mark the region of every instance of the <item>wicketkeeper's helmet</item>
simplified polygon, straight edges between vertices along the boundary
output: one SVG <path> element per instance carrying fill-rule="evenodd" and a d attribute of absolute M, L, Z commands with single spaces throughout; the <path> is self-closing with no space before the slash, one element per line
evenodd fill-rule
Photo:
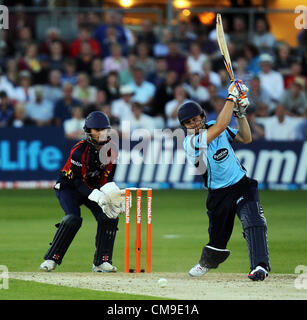
<path fill-rule="evenodd" d="M 97 147 L 97 146 L 101 146 L 107 143 L 111 140 L 111 137 L 108 132 L 107 135 L 104 141 L 98 141 L 93 138 L 90 129 L 111 129 L 110 121 L 109 120 L 108 116 L 104 113 L 100 111 L 96 111 L 92 112 L 86 117 L 84 126 L 83 128 L 85 132 L 87 137 L 87 141 Z"/>
<path fill-rule="evenodd" d="M 205 124 L 206 120 L 206 114 L 203 108 L 196 102 L 192 100 L 189 100 L 185 102 L 179 107 L 178 114 L 178 119 L 182 126 L 184 126 L 184 121 L 185 121 L 198 115 L 201 115 Z"/>
<path fill-rule="evenodd" d="M 107 115 L 104 113 L 100 111 L 93 111 L 86 117 L 84 126 L 83 128 L 85 132 L 89 133 L 90 131 L 90 129 L 109 129 L 111 128 L 110 121 Z"/>

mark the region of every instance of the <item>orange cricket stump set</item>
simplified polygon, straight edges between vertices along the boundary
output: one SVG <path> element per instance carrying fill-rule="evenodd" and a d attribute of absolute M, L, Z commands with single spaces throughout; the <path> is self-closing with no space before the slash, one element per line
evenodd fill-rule
<path fill-rule="evenodd" d="M 149 273 L 151 272 L 151 236 L 152 214 L 152 188 L 134 188 L 126 188 L 125 191 L 125 270 L 124 268 L 125 273 L 134 272 L 134 270 L 130 268 L 130 216 L 130 207 L 132 196 L 132 192 L 135 191 L 136 193 L 136 230 L 135 253 L 135 273 L 145 272 L 145 270 L 141 268 L 141 232 L 142 210 L 141 201 L 142 203 L 142 194 L 146 192 L 147 196 L 147 226 L 146 249 L 146 272 Z"/>

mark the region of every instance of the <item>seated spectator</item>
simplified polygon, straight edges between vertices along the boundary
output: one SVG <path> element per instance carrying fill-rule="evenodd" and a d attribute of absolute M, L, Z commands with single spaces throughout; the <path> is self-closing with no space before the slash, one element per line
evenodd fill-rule
<path fill-rule="evenodd" d="M 220 78 L 221 82 L 221 84 L 222 85 L 218 86 L 218 96 L 222 97 L 225 99 L 227 98 L 228 94 L 228 90 L 229 84 L 230 82 L 228 74 L 225 68 L 218 70 L 218 74 Z"/>
<path fill-rule="evenodd" d="M 244 84 L 249 87 L 249 83 L 251 75 L 250 74 L 247 70 L 247 61 L 245 57 L 243 56 L 238 56 L 235 62 L 235 71 L 234 73 L 235 79 L 239 79 L 243 81 Z"/>
<path fill-rule="evenodd" d="M 174 99 L 174 94 L 175 88 L 177 85 L 177 73 L 174 71 L 167 71 L 166 77 L 164 82 L 159 85 L 156 90 L 152 101 L 150 114 L 153 116 L 159 116 L 165 118 L 165 106 L 167 102 Z"/>
<path fill-rule="evenodd" d="M 62 95 L 64 96 L 55 102 L 54 111 L 54 115 L 55 123 L 57 126 L 61 126 L 65 120 L 70 119 L 72 116 L 72 109 L 77 106 L 81 106 L 81 101 L 77 99 L 73 98 L 72 94 L 73 90 L 73 87 L 71 83 L 68 82 L 64 83 L 62 89 Z"/>
<path fill-rule="evenodd" d="M 166 103 L 165 107 L 166 121 L 166 127 L 171 129 L 175 129 L 180 127 L 180 124 L 177 117 L 178 113 L 178 110 L 182 103 L 188 101 L 187 96 L 186 90 L 185 89 L 182 85 L 178 85 L 175 89 L 174 95 L 174 99 Z"/>
<path fill-rule="evenodd" d="M 120 83 L 122 85 L 128 84 L 132 82 L 133 80 L 133 71 L 136 66 L 137 60 L 137 56 L 133 53 L 129 53 L 127 57 L 128 68 L 119 71 Z"/>
<path fill-rule="evenodd" d="M 124 85 L 120 87 L 120 99 L 114 100 L 111 105 L 111 113 L 120 120 L 120 122 L 131 117 L 132 109 L 132 103 L 133 89 L 128 85 Z"/>
<path fill-rule="evenodd" d="M 250 102 L 250 106 L 255 109 L 255 112 L 257 116 L 261 117 L 265 117 L 269 115 L 268 110 L 270 109 L 270 105 L 271 101 L 269 94 L 265 88 L 260 86 L 260 80 L 259 76 L 255 75 L 253 75 L 250 81 L 249 90 L 247 94 L 248 98 Z"/>
<path fill-rule="evenodd" d="M 15 90 L 13 84 L 9 81 L 7 77 L 3 72 L 2 68 L 0 66 L 0 91 L 5 91 L 7 95 L 10 99 L 14 99 Z"/>
<path fill-rule="evenodd" d="M 6 78 L 12 85 L 14 88 L 17 84 L 18 80 L 18 67 L 17 60 L 14 58 L 8 58 L 6 61 Z M 0 84 L 1 82 L 1 67 L 0 69 Z"/>
<path fill-rule="evenodd" d="M 200 104 L 202 104 L 209 99 L 209 96 L 208 89 L 201 85 L 201 79 L 199 73 L 191 73 L 189 77 L 189 82 L 188 84 L 184 84 L 184 86 L 188 94 L 191 99 L 196 101 Z"/>
<path fill-rule="evenodd" d="M 103 75 L 103 68 L 102 59 L 97 57 L 92 60 L 91 70 L 90 83 L 90 84 L 98 89 L 101 89 L 103 86 L 105 82 L 105 78 Z"/>
<path fill-rule="evenodd" d="M 15 56 L 16 54 L 14 46 L 14 42 L 16 38 L 17 37 L 10 37 L 8 29 L 2 29 L 1 32 L 1 36 L 0 34 L 2 45 L 1 52 L 2 56 L 6 59 L 10 59 L 10 58 Z"/>
<path fill-rule="evenodd" d="M 212 65 L 210 61 L 205 61 L 202 66 L 202 67 L 199 72 L 200 72 L 201 78 L 201 85 L 205 87 L 209 87 L 211 84 L 217 87 L 219 87 L 221 84 L 221 80 L 218 73 L 214 72 L 212 69 Z"/>
<path fill-rule="evenodd" d="M 150 105 L 156 89 L 155 86 L 151 83 L 145 80 L 144 71 L 140 68 L 136 67 L 133 71 L 133 80 L 130 84 L 134 92 L 133 100 L 143 105 L 144 109 L 145 107 L 148 108 Z M 146 108 L 146 113 L 148 111 L 147 109 Z"/>
<path fill-rule="evenodd" d="M 166 55 L 166 59 L 168 66 L 168 70 L 171 70 L 176 72 L 180 81 L 183 80 L 185 74 L 186 68 L 186 58 L 180 53 L 178 44 L 174 41 L 171 41 L 169 45 L 169 52 L 167 56 Z"/>
<path fill-rule="evenodd" d="M 17 101 L 18 102 L 22 102 L 33 101 L 35 97 L 33 88 L 31 85 L 31 74 L 29 71 L 25 70 L 19 73 L 19 81 L 18 85 L 15 89 L 13 94 L 12 99 Z"/>
<path fill-rule="evenodd" d="M 12 104 L 10 103 L 7 95 L 5 91 L 0 91 L 0 128 L 11 126 L 13 122 L 14 118 L 14 108 Z"/>
<path fill-rule="evenodd" d="M 31 28 L 27 26 L 24 26 L 18 29 L 18 35 L 14 42 L 14 51 L 20 55 L 20 56 L 24 56 L 26 52 L 27 47 L 32 43 L 34 42 L 34 39 L 32 33 Z"/>
<path fill-rule="evenodd" d="M 209 112 L 207 115 L 206 122 L 212 121 L 213 120 L 215 121 L 223 108 L 225 104 L 225 99 L 222 97 L 218 97 L 214 100 L 213 107 L 213 111 Z M 232 116 L 229 126 L 236 128 L 237 127 L 237 123 L 234 116 Z"/>
<path fill-rule="evenodd" d="M 147 77 L 149 73 L 153 72 L 155 69 L 155 60 L 151 57 L 149 55 L 149 46 L 144 42 L 140 42 L 142 43 L 137 44 L 136 51 L 137 59 L 136 66 L 143 69 L 144 73 L 145 73 L 145 77 Z"/>
<path fill-rule="evenodd" d="M 90 27 L 85 25 L 82 25 L 79 29 L 78 38 L 73 41 L 70 45 L 70 56 L 74 58 L 76 58 L 80 55 L 81 47 L 81 43 L 85 42 L 89 42 L 91 48 L 94 56 L 99 57 L 101 56 L 101 49 L 99 43 L 92 37 Z"/>
<path fill-rule="evenodd" d="M 218 87 L 212 84 L 208 86 L 209 98 L 207 101 L 205 101 L 203 106 L 206 112 L 209 113 L 213 111 L 214 111 L 214 107 L 218 98 Z"/>
<path fill-rule="evenodd" d="M 291 64 L 295 61 L 294 57 L 290 54 L 290 47 L 286 42 L 279 44 L 277 48 L 277 54 L 274 65 L 274 69 L 276 70 L 284 77 L 288 76 L 290 74 L 290 70 Z"/>
<path fill-rule="evenodd" d="M 122 70 L 128 69 L 128 62 L 126 58 L 122 55 L 122 50 L 120 45 L 116 43 L 113 43 L 111 47 L 111 55 L 105 58 L 103 62 L 103 74 L 106 75 L 112 71 L 114 71 L 118 72 Z"/>
<path fill-rule="evenodd" d="M 27 46 L 26 50 L 25 55 L 20 58 L 18 64 L 19 71 L 20 70 L 27 70 L 31 72 L 32 76 L 37 73 L 40 72 L 41 67 L 39 62 L 38 51 L 37 45 L 34 43 L 32 43 Z"/>
<path fill-rule="evenodd" d="M 284 83 L 285 89 L 288 89 L 296 77 L 298 77 L 302 76 L 302 66 L 300 62 L 299 61 L 295 61 L 291 63 L 290 69 L 290 73 L 286 76 L 284 78 Z"/>
<path fill-rule="evenodd" d="M 119 130 L 120 122 L 118 118 L 111 113 L 111 108 L 110 104 L 105 104 L 100 106 L 96 109 L 99 111 L 101 111 L 103 112 L 108 116 L 111 126 L 113 130 Z"/>
<path fill-rule="evenodd" d="M 157 87 L 162 83 L 166 80 L 165 79 L 167 72 L 167 63 L 165 58 L 164 57 L 161 57 L 157 58 L 155 63 L 156 65 L 155 70 L 147 75 L 146 80 L 150 82 L 156 86 L 154 87 Z"/>
<path fill-rule="evenodd" d="M 57 41 L 53 41 L 50 45 L 49 64 L 50 69 L 53 70 L 58 70 L 62 71 L 63 70 L 64 56 L 62 44 L 61 42 L 56 40 Z"/>
<path fill-rule="evenodd" d="M 126 43 L 127 47 L 128 50 L 133 48 L 135 44 L 136 40 L 136 36 L 135 36 L 134 32 L 132 32 L 130 28 L 125 26 L 125 23 L 123 22 L 124 16 L 123 12 L 116 11 L 116 16 L 117 24 L 122 26 L 123 27 L 124 35 L 126 39 Z"/>
<path fill-rule="evenodd" d="M 49 57 L 45 54 L 41 54 L 38 59 L 40 66 L 40 71 L 32 74 L 33 78 L 33 84 L 35 85 L 39 84 L 44 85 L 48 83 L 48 76 L 50 72 L 50 64 Z"/>
<path fill-rule="evenodd" d="M 153 47 L 153 56 L 157 58 L 162 57 L 166 57 L 169 51 L 168 46 L 172 38 L 172 31 L 167 28 L 162 30 L 161 38 L 159 42 L 155 43 Z"/>
<path fill-rule="evenodd" d="M 107 104 L 109 104 L 120 97 L 119 90 L 120 85 L 119 84 L 119 77 L 117 72 L 113 71 L 111 71 L 106 77 L 105 82 L 101 88 L 105 93 L 106 95 L 106 100 Z"/>
<path fill-rule="evenodd" d="M 80 100 L 83 104 L 87 104 L 94 103 L 96 99 L 97 91 L 98 90 L 94 87 L 89 85 L 89 76 L 85 73 L 80 73 L 77 78 L 77 84 L 74 88 L 72 94 L 73 98 Z"/>
<path fill-rule="evenodd" d="M 77 81 L 76 63 L 75 59 L 67 58 L 66 58 L 63 65 L 63 72 L 61 75 L 61 83 L 62 85 L 67 82 L 71 84 L 72 85 L 76 85 Z"/>
<path fill-rule="evenodd" d="M 44 90 L 44 94 L 43 94 L 45 99 L 51 101 L 53 104 L 59 99 L 63 97 L 61 82 L 61 72 L 58 70 L 51 70 L 49 74 L 49 80 L 47 84 L 43 86 Z"/>
<path fill-rule="evenodd" d="M 257 18 L 256 21 L 255 28 L 255 32 L 252 41 L 253 44 L 259 49 L 260 53 L 264 53 L 273 54 L 274 52 L 275 45 L 276 41 L 274 36 L 269 30 L 269 26 L 268 21 L 264 18 Z"/>
<path fill-rule="evenodd" d="M 203 63 L 207 61 L 208 59 L 208 57 L 204 54 L 202 52 L 200 46 L 197 42 L 193 42 L 190 46 L 189 52 L 186 63 L 187 71 L 187 73 L 199 73 L 202 69 Z"/>
<path fill-rule="evenodd" d="M 35 97 L 34 101 L 30 101 L 25 104 L 26 116 L 27 119 L 31 121 L 33 125 L 40 126 L 52 125 L 53 113 L 53 108 L 54 108 L 53 104 L 49 101 L 44 99 L 44 91 L 42 86 L 36 86 L 34 87 L 34 91 Z"/>
<path fill-rule="evenodd" d="M 85 41 L 83 41 L 80 45 L 80 53 L 78 57 L 76 59 L 76 68 L 77 72 L 87 73 L 89 75 L 91 74 L 92 62 L 94 57 L 90 43 L 91 42 Z"/>
<path fill-rule="evenodd" d="M 122 50 L 123 50 L 123 46 L 117 42 L 117 37 L 116 28 L 112 27 L 109 26 L 106 30 L 106 36 L 100 45 L 102 50 L 102 58 L 105 58 L 110 56 L 111 54 L 111 49 L 112 45 L 117 44 L 119 44 L 120 45 Z"/>
<path fill-rule="evenodd" d="M 273 61 L 273 57 L 268 54 L 261 54 L 260 59 L 260 63 L 261 71 L 259 75 L 261 87 L 267 89 L 271 102 L 269 106 L 269 113 L 272 113 L 276 105 L 279 101 L 284 91 L 284 84 L 282 75 L 278 72 L 272 69 Z"/>
<path fill-rule="evenodd" d="M 72 117 L 69 119 L 65 120 L 63 124 L 65 137 L 68 139 L 77 140 L 85 139 L 84 138 L 84 129 L 83 129 L 85 122 L 85 120 L 83 116 L 83 112 L 81 107 L 74 107 L 72 110 Z"/>
<path fill-rule="evenodd" d="M 145 42 L 148 46 L 149 50 L 149 54 L 152 55 L 152 51 L 153 47 L 158 41 L 153 29 L 153 24 L 151 20 L 149 19 L 145 19 L 142 21 L 141 30 L 137 36 L 137 43 Z"/>
<path fill-rule="evenodd" d="M 243 49 L 244 55 L 247 60 L 247 64 L 246 71 L 252 74 L 257 74 L 261 71 L 259 61 L 260 58 L 258 49 L 257 48 L 257 47 L 252 44 L 246 44 Z"/>
<path fill-rule="evenodd" d="M 196 41 L 197 37 L 196 33 L 193 31 L 192 24 L 188 22 L 184 21 L 180 21 L 175 31 L 175 38 L 179 46 L 180 52 L 182 52 L 182 54 L 188 54 L 189 49 L 192 42 Z"/>
<path fill-rule="evenodd" d="M 133 131 L 139 129 L 145 129 L 151 133 L 151 135 L 154 131 L 155 127 L 155 123 L 151 116 L 146 115 L 148 114 L 143 113 L 143 108 L 142 104 L 135 102 L 132 105 L 132 111 L 130 117 L 125 119 L 122 119 L 121 124 L 121 131 L 124 137 L 126 136 L 127 137 L 129 133 L 128 128 L 130 128 L 130 134 L 133 134 Z"/>
<path fill-rule="evenodd" d="M 233 20 L 233 30 L 230 34 L 230 40 L 233 44 L 235 48 L 236 52 L 240 52 L 248 41 L 248 36 L 246 23 L 243 17 L 241 16 L 235 16 Z"/>
<path fill-rule="evenodd" d="M 39 51 L 44 54 L 50 55 L 51 53 L 51 49 L 52 43 L 56 41 L 61 43 L 62 51 L 63 55 L 65 55 L 69 54 L 69 49 L 67 43 L 61 38 L 61 34 L 60 30 L 54 27 L 50 27 L 47 31 L 45 40 L 41 43 Z"/>
<path fill-rule="evenodd" d="M 297 132 L 297 128 L 302 122 L 302 118 L 295 118 L 291 117 L 286 114 L 286 110 L 282 104 L 278 104 L 275 110 L 274 115 L 268 118 L 258 118 L 257 121 L 264 125 L 265 131 L 265 139 L 271 141 L 292 141 L 298 139 Z"/>
<path fill-rule="evenodd" d="M 264 139 L 265 132 L 264 129 L 263 125 L 260 125 L 262 124 L 256 122 L 256 111 L 254 107 L 250 105 L 246 111 L 246 118 L 248 123 L 250 127 L 252 138 L 253 142 L 255 140 Z"/>
<path fill-rule="evenodd" d="M 306 94 L 304 91 L 306 86 L 306 82 L 304 78 L 302 77 L 296 77 L 293 83 L 291 84 L 289 89 L 285 91 L 280 100 L 280 102 L 285 108 L 288 114 L 288 115 L 295 116 L 303 116 L 307 111 L 307 99 Z"/>
<path fill-rule="evenodd" d="M 219 49 L 218 44 L 216 40 L 211 40 L 208 36 L 207 26 L 202 26 L 201 25 L 200 30 L 198 33 L 198 40 L 202 53 L 209 57 L 210 56 L 215 56 L 219 51 Z"/>
<path fill-rule="evenodd" d="M 26 119 L 25 116 L 25 108 L 23 103 L 18 103 L 15 105 L 14 112 L 14 118 L 12 124 L 12 126 L 16 128 L 20 128 L 25 126 L 29 124 Z"/>
<path fill-rule="evenodd" d="M 116 42 L 121 45 L 123 54 L 126 55 L 127 45 L 127 40 L 125 30 L 123 26 L 119 21 L 116 11 L 107 11 L 105 14 L 105 23 L 98 26 L 94 32 L 94 38 L 99 44 L 102 51 L 102 56 L 105 57 L 109 56 L 110 52 L 109 51 L 109 45 Z"/>

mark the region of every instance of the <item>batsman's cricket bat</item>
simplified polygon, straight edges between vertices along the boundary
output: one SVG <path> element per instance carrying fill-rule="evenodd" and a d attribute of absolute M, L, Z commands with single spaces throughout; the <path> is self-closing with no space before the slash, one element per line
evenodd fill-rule
<path fill-rule="evenodd" d="M 234 81 L 234 75 L 230 58 L 229 53 L 226 42 L 223 28 L 221 14 L 218 13 L 216 17 L 216 28 L 218 44 L 223 58 L 224 63 L 230 79 L 232 81 Z"/>

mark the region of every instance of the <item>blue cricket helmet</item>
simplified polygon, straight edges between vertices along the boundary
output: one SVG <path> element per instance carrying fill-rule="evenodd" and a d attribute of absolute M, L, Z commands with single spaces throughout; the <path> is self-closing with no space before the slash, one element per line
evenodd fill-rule
<path fill-rule="evenodd" d="M 84 127 L 83 126 L 84 131 L 89 133 L 90 131 L 90 129 L 109 129 L 111 128 L 110 121 L 107 115 L 104 113 L 100 111 L 93 111 L 86 117 Z"/>
<path fill-rule="evenodd" d="M 203 108 L 196 102 L 192 100 L 189 100 L 185 102 L 179 107 L 178 114 L 178 119 L 182 126 L 184 126 L 184 121 L 185 121 L 198 115 L 200 115 L 204 118 L 204 122 L 205 122 L 206 116 L 206 114 Z"/>

